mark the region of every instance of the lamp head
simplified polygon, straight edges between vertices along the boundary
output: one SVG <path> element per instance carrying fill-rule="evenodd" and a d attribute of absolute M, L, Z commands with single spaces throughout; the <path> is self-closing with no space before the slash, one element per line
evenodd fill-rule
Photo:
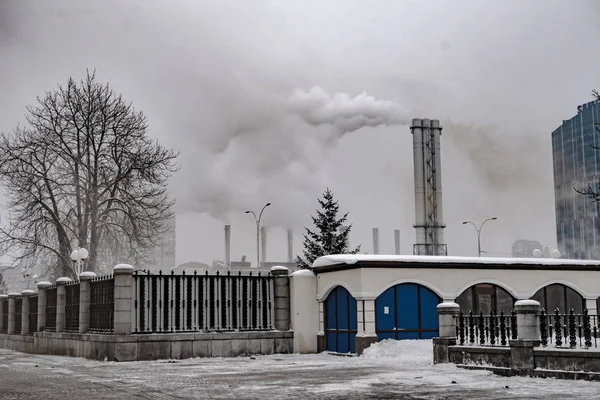
<path fill-rule="evenodd" d="M 266 204 L 265 207 L 269 206 L 272 204 L 270 202 Z"/>

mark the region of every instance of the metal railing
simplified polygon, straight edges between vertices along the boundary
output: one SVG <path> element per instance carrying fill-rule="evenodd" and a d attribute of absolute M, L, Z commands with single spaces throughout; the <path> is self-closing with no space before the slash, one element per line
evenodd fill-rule
<path fill-rule="evenodd" d="M 114 322 L 114 277 L 109 275 L 93 278 L 90 282 L 90 311 L 89 332 L 108 333 L 113 332 Z"/>
<path fill-rule="evenodd" d="M 45 329 L 47 331 L 56 331 L 56 321 L 57 299 L 57 291 L 56 284 L 47 288 L 46 318 Z"/>
<path fill-rule="evenodd" d="M 589 315 L 588 310 L 584 310 L 582 314 L 575 314 L 572 308 L 568 314 L 561 314 L 558 307 L 553 314 L 547 314 L 543 308 L 539 315 L 540 324 L 541 344 L 545 347 L 552 345 L 559 348 L 597 348 L 600 336 L 598 315 Z"/>
<path fill-rule="evenodd" d="M 79 327 L 80 285 L 79 281 L 74 281 L 66 284 L 65 287 L 66 294 L 65 299 L 65 325 L 64 330 L 68 332 L 79 332 Z"/>
<path fill-rule="evenodd" d="M 14 323 L 14 333 L 16 334 L 20 334 L 21 332 L 22 320 L 22 297 L 17 297 L 19 298 L 15 298 L 15 302 Z"/>
<path fill-rule="evenodd" d="M 35 332 L 37 332 L 38 300 L 38 294 L 29 297 L 29 312 L 28 316 L 29 320 L 29 327 L 28 334 L 32 335 Z"/>
<path fill-rule="evenodd" d="M 470 312 L 465 316 L 461 310 L 456 322 L 456 332 L 459 345 L 467 344 L 485 346 L 508 346 L 510 339 L 517 339 L 517 323 L 516 314 L 513 310 L 510 315 L 505 315 L 503 311 L 496 315 L 493 311 L 488 315 L 484 315 L 482 311 L 477 315 Z"/>
<path fill-rule="evenodd" d="M 175 332 L 198 331 L 273 330 L 273 302 L 274 296 L 273 279 L 271 275 L 254 275 L 242 276 L 241 272 L 234 276 L 229 272 L 225 275 L 209 275 L 187 274 L 175 275 L 173 272 L 169 275 L 147 273 L 138 271 L 133 275 L 134 283 L 134 333 Z"/>
<path fill-rule="evenodd" d="M 1 301 L 3 302 L 3 306 L 2 321 L 3 321 L 2 328 L 2 333 L 6 333 L 8 328 L 8 299 L 3 299 L 5 300 L 0 300 Z"/>

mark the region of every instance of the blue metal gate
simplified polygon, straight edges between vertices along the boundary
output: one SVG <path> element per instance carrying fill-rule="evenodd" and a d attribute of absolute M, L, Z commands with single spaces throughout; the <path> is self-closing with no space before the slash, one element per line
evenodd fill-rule
<path fill-rule="evenodd" d="M 423 286 L 416 284 L 409 283 L 397 285 L 388 289 L 377 298 L 375 303 L 376 311 L 376 330 L 379 340 L 388 339 L 429 339 L 439 335 L 439 329 L 437 307 L 441 300 L 434 292 Z"/>
<path fill-rule="evenodd" d="M 343 353 L 355 353 L 355 339 L 357 331 L 357 303 L 355 298 L 342 286 L 338 286 L 329 294 L 325 302 L 325 316 L 326 326 L 327 348 L 328 351 Z"/>

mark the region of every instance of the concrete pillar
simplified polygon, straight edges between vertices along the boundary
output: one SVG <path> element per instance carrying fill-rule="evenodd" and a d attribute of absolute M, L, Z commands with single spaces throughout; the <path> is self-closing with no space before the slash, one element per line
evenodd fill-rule
<path fill-rule="evenodd" d="M 364 351 L 367 348 L 372 344 L 378 341 L 375 324 L 375 299 L 357 299 L 357 334 L 355 340 L 355 350 L 357 355 L 361 355 Z"/>
<path fill-rule="evenodd" d="M 81 273 L 79 277 L 80 281 L 80 292 L 79 315 L 79 333 L 82 334 L 87 333 L 89 328 L 90 314 L 89 310 L 90 308 L 90 283 L 92 279 L 96 277 L 95 273 L 90 271 L 86 271 Z"/>
<path fill-rule="evenodd" d="M 7 304 L 4 300 L 8 299 L 8 295 L 4 294 L 0 295 L 0 332 L 2 332 L 9 327 L 6 326 L 5 328 L 4 323 L 4 317 L 3 319 L 4 311 L 4 305 Z M 5 306 L 8 308 L 8 305 Z"/>
<path fill-rule="evenodd" d="M 21 294 L 22 298 L 22 315 L 20 331 L 21 329 L 21 335 L 26 336 L 29 334 L 29 316 L 30 306 L 29 297 L 36 293 L 32 290 L 23 290 Z M 17 326 L 16 329 L 20 329 Z"/>
<path fill-rule="evenodd" d="M 517 318 L 517 340 L 510 340 L 512 368 L 515 373 L 520 375 L 531 374 L 535 368 L 534 348 L 540 346 L 541 341 L 540 336 L 539 321 L 540 303 L 534 300 L 521 300 L 516 302 L 514 307 Z"/>
<path fill-rule="evenodd" d="M 66 284 L 72 281 L 69 277 L 61 277 L 56 280 L 57 295 L 56 318 L 56 332 L 58 333 L 64 331 L 66 323 Z"/>
<path fill-rule="evenodd" d="M 11 335 L 16 333 L 15 318 L 15 299 L 21 295 L 18 293 L 9 293 L 8 298 L 8 323 L 7 334 Z"/>
<path fill-rule="evenodd" d="M 304 269 L 291 274 L 290 281 L 290 300 L 291 322 L 291 328 L 294 332 L 293 345 L 294 343 L 294 353 L 307 354 L 316 353 L 318 348 L 317 340 L 317 336 L 319 329 L 319 305 L 316 299 L 317 284 L 315 275 L 312 271 Z"/>
<path fill-rule="evenodd" d="M 53 285 L 47 281 L 43 281 L 38 283 L 38 307 L 37 314 L 38 312 L 37 323 L 37 331 L 40 332 L 44 331 L 46 324 L 46 317 L 47 295 L 47 288 Z"/>
<path fill-rule="evenodd" d="M 132 333 L 132 318 L 133 296 L 133 266 L 126 264 L 119 264 L 113 268 L 114 282 L 114 325 L 113 330 L 114 334 L 126 335 Z"/>
<path fill-rule="evenodd" d="M 453 302 L 444 302 L 437 305 L 439 324 L 439 337 L 433 339 L 434 364 L 450 362 L 449 351 L 449 346 L 453 346 L 457 344 L 456 330 L 457 318 L 460 314 L 460 306 Z"/>
<path fill-rule="evenodd" d="M 275 266 L 271 268 L 271 273 L 274 278 L 274 325 L 276 330 L 282 331 L 286 331 L 290 329 L 290 285 L 289 272 L 288 268 L 281 266 Z"/>

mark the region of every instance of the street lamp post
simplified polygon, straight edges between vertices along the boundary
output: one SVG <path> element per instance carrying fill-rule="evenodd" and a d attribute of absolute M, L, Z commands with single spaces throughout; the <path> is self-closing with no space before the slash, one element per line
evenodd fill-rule
<path fill-rule="evenodd" d="M 75 265 L 75 269 L 76 277 L 80 277 L 78 276 L 83 272 L 84 262 L 88 257 L 88 251 L 84 248 L 79 248 L 77 249 L 72 251 L 70 255 L 71 260 L 73 261 Z"/>
<path fill-rule="evenodd" d="M 464 224 L 469 224 L 473 225 L 476 230 L 477 234 L 477 245 L 478 257 L 481 257 L 482 250 L 481 249 L 481 231 L 483 227 L 484 224 L 489 221 L 497 220 L 497 217 L 493 217 L 485 220 L 481 223 L 479 227 L 477 227 L 477 225 L 471 221 L 465 221 L 461 223 Z"/>
<path fill-rule="evenodd" d="M 261 210 L 258 216 L 252 211 L 245 211 L 246 214 L 252 214 L 254 217 L 256 224 L 256 250 L 257 250 L 256 254 L 257 262 L 256 267 L 257 269 L 260 265 L 260 223 L 263 212 L 265 208 L 271 205 L 271 203 L 267 203 Z"/>

